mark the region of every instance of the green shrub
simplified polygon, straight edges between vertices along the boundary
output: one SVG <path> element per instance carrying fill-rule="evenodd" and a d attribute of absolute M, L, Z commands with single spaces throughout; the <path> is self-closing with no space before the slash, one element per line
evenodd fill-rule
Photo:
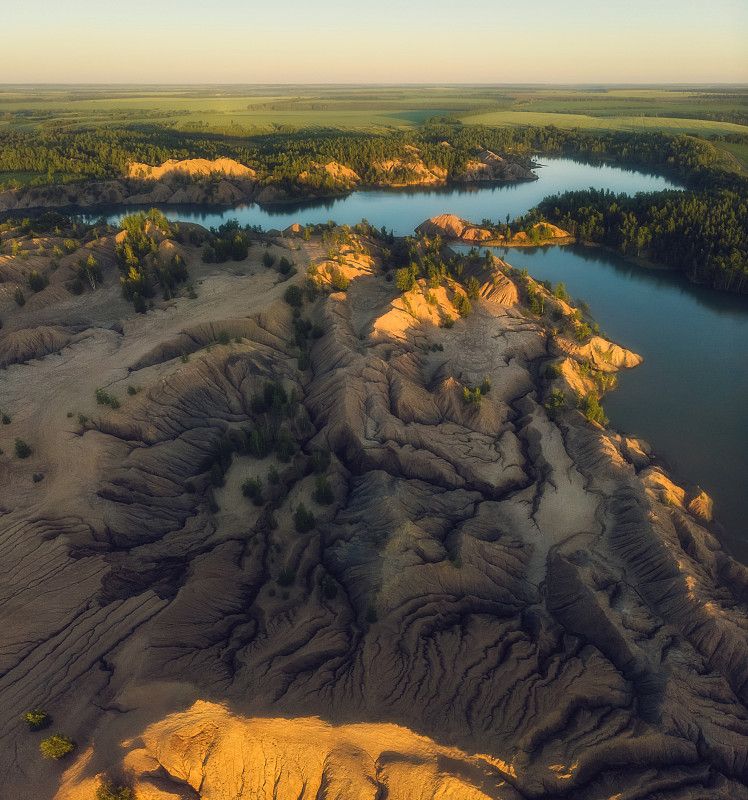
<path fill-rule="evenodd" d="M 447 329 L 451 329 L 454 325 L 455 321 L 451 315 L 446 315 L 442 321 L 440 326 Z"/>
<path fill-rule="evenodd" d="M 316 480 L 316 487 L 312 497 L 319 505 L 330 505 L 334 500 L 334 494 L 327 478 L 323 475 L 317 475 Z"/>
<path fill-rule="evenodd" d="M 7 425 L 11 423 L 11 419 L 9 415 L 7 413 L 3 413 L 2 416 L 2 423 L 3 425 Z"/>
<path fill-rule="evenodd" d="M 259 478 L 247 478 L 242 485 L 242 492 L 245 497 L 252 499 L 255 505 L 259 506 L 263 504 L 262 491 L 262 480 Z"/>
<path fill-rule="evenodd" d="M 23 715 L 23 720 L 28 726 L 31 731 L 37 731 L 46 727 L 50 724 L 51 720 L 48 714 L 43 709 L 34 709 Z"/>
<path fill-rule="evenodd" d="M 273 266 L 275 259 L 273 255 L 269 251 L 265 251 L 262 258 L 262 262 L 265 267 L 269 268 Z"/>
<path fill-rule="evenodd" d="M 549 400 L 545 405 L 546 410 L 551 418 L 555 418 L 560 411 L 565 407 L 565 396 L 563 391 L 555 388 L 551 393 Z"/>
<path fill-rule="evenodd" d="M 218 336 L 218 343 L 222 345 L 229 345 L 231 340 L 229 335 L 227 331 L 221 330 Z"/>
<path fill-rule="evenodd" d="M 61 759 L 72 751 L 75 747 L 73 740 L 65 734 L 58 733 L 41 742 L 40 747 L 42 754 L 45 758 Z"/>
<path fill-rule="evenodd" d="M 129 788 L 115 784 L 108 780 L 104 780 L 98 789 L 95 796 L 95 800 L 136 800 L 134 792 Z"/>
<path fill-rule="evenodd" d="M 119 408 L 120 404 L 116 397 L 108 393 L 102 388 L 97 388 L 95 391 L 95 397 L 97 404 L 108 405 L 114 409 Z"/>
<path fill-rule="evenodd" d="M 19 438 L 16 438 L 14 442 L 14 448 L 15 456 L 20 459 L 24 459 L 30 456 L 32 452 L 31 448 L 26 442 Z"/>
<path fill-rule="evenodd" d="M 336 269 L 332 271 L 331 281 L 332 287 L 337 291 L 345 292 L 349 287 L 350 281 L 340 270 Z"/>
<path fill-rule="evenodd" d="M 559 364 L 552 364 L 548 363 L 550 364 L 546 364 L 545 370 L 545 374 L 547 378 L 551 379 L 555 379 L 561 377 L 562 373 L 562 366 Z"/>
<path fill-rule="evenodd" d="M 44 474 L 42 473 L 34 473 L 32 477 L 33 483 L 37 483 L 41 482 L 44 478 Z"/>
<path fill-rule="evenodd" d="M 489 376 L 485 376 L 479 388 L 482 395 L 486 395 L 490 392 L 491 388 L 491 382 Z"/>
<path fill-rule="evenodd" d="M 321 450 L 316 450 L 312 452 L 310 459 L 310 465 L 311 469 L 315 474 L 320 475 L 327 471 L 331 461 L 331 458 L 329 452 Z"/>
<path fill-rule="evenodd" d="M 584 414 L 588 421 L 594 421 L 602 425 L 607 425 L 609 421 L 598 401 L 596 394 L 592 390 L 584 396 L 580 395 L 578 398 L 577 406 Z"/>
<path fill-rule="evenodd" d="M 303 503 L 300 503 L 293 515 L 293 519 L 296 531 L 300 533 L 306 533 L 312 530 L 316 523 L 313 513 L 307 510 Z"/>
<path fill-rule="evenodd" d="M 271 466 L 268 471 L 267 476 L 268 483 L 272 485 L 277 485 L 280 481 L 280 476 L 275 466 Z"/>
<path fill-rule="evenodd" d="M 275 450 L 279 460 L 285 463 L 289 461 L 295 452 L 295 447 L 288 431 L 284 429 L 277 434 L 275 441 Z"/>
<path fill-rule="evenodd" d="M 278 268 L 279 272 L 284 275 L 287 275 L 290 271 L 293 265 L 285 256 L 280 258 Z"/>
<path fill-rule="evenodd" d="M 38 271 L 34 270 L 28 274 L 28 284 L 32 291 L 36 293 L 43 290 L 48 284 L 48 280 L 41 274 Z"/>
<path fill-rule="evenodd" d="M 20 287 L 15 290 L 14 295 L 14 299 L 16 303 L 17 303 L 19 307 L 23 307 L 26 301 L 24 294 Z"/>

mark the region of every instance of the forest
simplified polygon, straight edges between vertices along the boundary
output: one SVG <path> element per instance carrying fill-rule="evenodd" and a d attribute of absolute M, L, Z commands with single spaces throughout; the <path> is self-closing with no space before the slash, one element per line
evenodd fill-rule
<path fill-rule="evenodd" d="M 7 177 L 3 187 L 25 192 L 31 186 L 122 177 L 131 161 L 158 165 L 169 159 L 230 157 L 254 169 L 259 183 L 280 186 L 290 198 L 314 190 L 332 193 L 344 191 L 323 171 L 309 174 L 301 187 L 298 176 L 316 163 L 336 162 L 357 172 L 364 185 L 382 177 L 373 165 L 380 161 L 409 158 L 415 146 L 425 166 L 445 168 L 449 181 L 457 178 L 476 154 L 485 149 L 508 154 L 530 166 L 534 153 L 560 154 L 589 161 L 615 162 L 625 166 L 645 166 L 677 178 L 686 189 L 627 197 L 592 190 L 549 197 L 514 225 L 528 225 L 541 220 L 556 223 L 581 239 L 609 246 L 621 253 L 685 271 L 691 279 L 728 291 L 748 292 L 748 178 L 724 170 L 719 153 L 710 141 L 678 133 L 613 131 L 603 134 L 551 126 L 495 128 L 457 123 L 446 117 L 414 129 L 378 134 L 337 130 L 275 133 L 243 138 L 228 137 L 216 133 L 182 131 L 149 123 L 118 127 L 75 130 L 59 127 L 27 132 L 0 130 L 0 174 L 34 176 L 26 185 Z M 743 146 L 745 136 L 712 137 L 735 146 Z"/>
<path fill-rule="evenodd" d="M 708 284 L 718 289 L 748 294 L 748 180 L 735 178 L 733 188 L 716 188 L 687 191 L 666 190 L 661 192 L 639 193 L 633 197 L 600 190 L 572 191 L 546 198 L 526 216 L 514 222 L 522 228 L 540 221 L 553 222 L 582 240 L 605 245 L 624 255 L 642 258 L 654 263 L 682 271 L 694 282 Z"/>

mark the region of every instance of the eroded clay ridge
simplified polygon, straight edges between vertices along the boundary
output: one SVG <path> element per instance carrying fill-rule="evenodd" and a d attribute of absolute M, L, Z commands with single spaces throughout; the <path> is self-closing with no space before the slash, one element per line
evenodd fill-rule
<path fill-rule="evenodd" d="M 371 163 L 370 177 L 366 181 L 352 169 L 334 161 L 323 164 L 315 162 L 290 180 L 280 181 L 257 175 L 256 171 L 229 158 L 170 160 L 157 167 L 137 162 L 128 165 L 127 173 L 118 179 L 92 181 L 88 180 L 50 186 L 17 189 L 0 192 L 0 211 L 17 211 L 39 208 L 93 207 L 103 205 L 186 205 L 190 204 L 231 206 L 243 201 L 266 204 L 339 195 L 364 187 L 442 186 L 449 183 L 470 184 L 485 182 L 513 182 L 538 180 L 537 175 L 513 157 L 502 157 L 488 150 L 480 151 L 468 162 L 465 171 L 450 178 L 446 169 L 438 166 L 426 167 L 420 148 L 406 144 L 403 156 Z"/>
<path fill-rule="evenodd" d="M 253 243 L 248 261 L 204 265 L 195 246 L 174 245 L 185 260 L 198 298 L 181 294 L 139 315 L 121 296 L 111 237 L 90 244 L 104 283 L 73 297 L 56 278 L 21 309 L 2 285 L 0 409 L 11 417 L 2 428 L 0 546 L 0 715 L 2 795 L 15 800 L 92 798 L 102 774 L 134 787 L 138 800 L 502 798 L 748 798 L 748 661 L 745 569 L 725 555 L 709 529 L 708 498 L 674 487 L 645 446 L 587 419 L 573 401 L 610 388 L 613 373 L 639 358 L 597 336 L 574 335 L 580 324 L 568 303 L 496 260 L 466 259 L 456 279 L 418 280 L 403 294 L 381 264 L 386 241 L 347 231 L 333 240 L 293 238 Z M 44 761 L 19 716 L 34 706 L 46 709 L 78 746 L 65 762 Z M 265 254 L 297 262 L 292 279 L 261 262 Z M 13 458 L 14 437 L 28 442 L 30 457 Z M 425 239 L 412 253 L 426 259 Z"/>

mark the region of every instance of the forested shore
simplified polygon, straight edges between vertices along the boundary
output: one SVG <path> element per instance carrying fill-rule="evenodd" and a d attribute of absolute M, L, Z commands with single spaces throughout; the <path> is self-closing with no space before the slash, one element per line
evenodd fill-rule
<path fill-rule="evenodd" d="M 493 128 L 431 121 L 419 129 L 380 135 L 332 130 L 314 133 L 296 131 L 241 138 L 203 132 L 187 132 L 154 125 L 73 130 L 60 127 L 36 132 L 0 131 L 0 185 L 29 200 L 26 207 L 55 205 L 55 186 L 80 183 L 95 189 L 114 179 L 124 185 L 123 194 L 135 195 L 154 181 L 123 179 L 131 163 L 157 166 L 169 160 L 230 158 L 254 171 L 252 193 L 245 199 L 256 200 L 262 188 L 269 188 L 278 201 L 345 194 L 355 187 L 318 166 L 334 163 L 357 174 L 357 187 L 432 183 L 435 175 L 446 184 L 462 181 L 479 153 L 496 153 L 527 170 L 535 153 L 557 154 L 593 162 L 613 162 L 623 166 L 642 167 L 672 176 L 684 184 L 684 190 L 640 194 L 634 197 L 593 190 L 577 191 L 546 198 L 526 216 L 511 223 L 514 229 L 541 221 L 553 222 L 581 240 L 601 244 L 621 253 L 683 271 L 691 280 L 728 291 L 748 293 L 748 178 L 723 170 L 718 152 L 708 140 L 660 132 L 636 133 L 619 131 L 602 134 L 546 127 Z M 217 175 L 180 178 L 215 188 Z M 226 195 L 207 193 L 206 202 L 226 202 Z M 108 191 L 101 193 L 101 203 L 107 202 Z M 25 176 L 25 183 L 7 175 Z"/>

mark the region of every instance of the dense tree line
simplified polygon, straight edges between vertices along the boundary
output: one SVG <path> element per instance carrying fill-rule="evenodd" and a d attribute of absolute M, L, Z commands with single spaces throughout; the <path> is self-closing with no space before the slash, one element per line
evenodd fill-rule
<path fill-rule="evenodd" d="M 546 198 L 526 216 L 515 223 L 525 227 L 538 221 L 551 221 L 581 239 L 606 245 L 625 255 L 640 257 L 685 272 L 691 280 L 729 291 L 748 293 L 748 181 L 734 177 L 731 188 L 724 187 L 689 191 L 670 190 L 650 193 L 640 193 L 633 197 L 601 190 L 574 191 Z"/>
<path fill-rule="evenodd" d="M 419 156 L 428 168 L 443 167 L 451 179 L 460 173 L 479 150 L 488 149 L 528 158 L 532 152 L 561 153 L 592 159 L 611 159 L 689 173 L 714 165 L 718 156 L 708 142 L 691 137 L 661 133 L 618 132 L 600 135 L 576 130 L 564 130 L 553 127 L 494 128 L 432 124 L 417 130 L 380 135 L 334 131 L 314 133 L 278 133 L 241 139 L 204 132 L 177 131 L 164 126 L 144 124 L 133 126 L 76 130 L 56 128 L 34 132 L 0 131 L 0 173 L 36 172 L 39 184 L 58 182 L 63 180 L 115 178 L 124 174 L 130 161 L 157 166 L 170 159 L 230 157 L 256 170 L 261 181 L 295 183 L 300 173 L 311 169 L 314 163 L 337 162 L 355 171 L 365 182 L 372 183 L 379 177 L 374 165 L 383 161 L 412 159 L 414 146 L 420 150 Z M 328 175 L 310 175 L 305 182 L 324 184 Z"/>
<path fill-rule="evenodd" d="M 292 195 L 312 189 L 332 193 L 341 189 L 325 171 L 313 171 L 314 164 L 336 162 L 355 171 L 368 184 L 381 179 L 378 162 L 407 162 L 414 158 L 414 146 L 426 167 L 445 169 L 449 181 L 464 171 L 469 160 L 484 148 L 527 161 L 536 152 L 559 154 L 591 161 L 613 161 L 626 165 L 645 166 L 680 177 L 688 188 L 683 192 L 662 192 L 630 198 L 592 192 L 574 192 L 545 200 L 525 222 L 547 219 L 583 238 L 684 270 L 691 278 L 731 291 L 748 291 L 746 276 L 746 213 L 747 181 L 720 169 L 718 152 L 704 139 L 661 132 L 613 132 L 600 134 L 551 126 L 494 128 L 455 124 L 447 117 L 414 130 L 384 134 L 348 133 L 335 130 L 311 133 L 292 131 L 242 139 L 203 131 L 180 131 L 152 124 L 77 130 L 53 128 L 35 132 L 0 131 L 0 173 L 26 172 L 38 174 L 37 183 L 53 183 L 66 180 L 115 178 L 124 174 L 129 163 L 135 161 L 156 166 L 169 159 L 230 157 L 256 170 L 259 181 L 280 186 Z M 216 235 L 216 242 L 208 242 L 218 258 L 243 256 L 245 237 L 229 231 Z M 744 136 L 726 135 L 723 139 L 744 144 Z M 408 176 L 405 168 L 390 177 L 396 182 Z M 298 180 L 301 172 L 308 172 L 303 188 Z M 138 286 L 139 297 L 148 296 L 145 286 Z"/>

